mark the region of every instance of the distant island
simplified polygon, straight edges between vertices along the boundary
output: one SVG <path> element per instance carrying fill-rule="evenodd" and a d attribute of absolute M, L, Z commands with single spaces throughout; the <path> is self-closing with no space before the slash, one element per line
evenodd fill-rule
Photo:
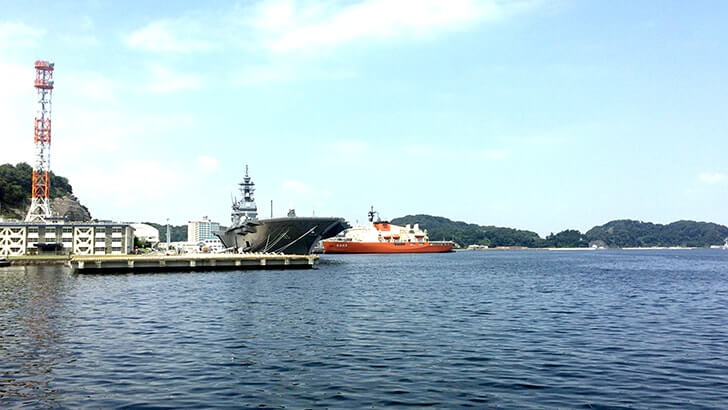
<path fill-rule="evenodd" d="M 619 248 L 628 247 L 708 247 L 712 245 L 723 245 L 728 235 L 728 227 L 713 223 L 689 221 L 678 221 L 666 225 L 630 220 L 616 220 L 594 227 L 585 233 L 570 229 L 542 238 L 535 232 L 502 227 L 476 225 L 437 216 L 419 214 L 395 218 L 391 222 L 398 225 L 419 223 L 420 227 L 427 230 L 431 240 L 452 240 L 462 247 L 477 245 L 492 247 L 565 248 L 583 248 L 591 246 L 602 246 Z"/>
<path fill-rule="evenodd" d="M 678 221 L 666 225 L 630 220 L 617 220 L 593 227 L 584 234 L 577 230 L 569 229 L 542 238 L 535 232 L 504 227 L 486 226 L 451 220 L 444 217 L 419 214 L 392 219 L 392 223 L 401 225 L 418 223 L 422 229 L 427 229 L 431 240 L 452 240 L 462 247 L 473 245 L 493 247 L 564 248 L 582 248 L 597 246 L 620 248 L 629 247 L 708 247 L 712 245 L 723 245 L 728 235 L 728 227 L 713 223 L 689 221 Z M 0 217 L 12 219 L 23 219 L 30 203 L 30 198 L 32 167 L 25 162 L 16 165 L 8 164 L 0 165 Z M 54 213 L 73 221 L 88 221 L 92 219 L 89 210 L 78 201 L 67 178 L 51 173 L 51 205 Z M 187 241 L 187 225 L 170 226 L 171 241 Z M 166 224 L 144 222 L 160 230 L 160 241 L 166 241 Z"/>

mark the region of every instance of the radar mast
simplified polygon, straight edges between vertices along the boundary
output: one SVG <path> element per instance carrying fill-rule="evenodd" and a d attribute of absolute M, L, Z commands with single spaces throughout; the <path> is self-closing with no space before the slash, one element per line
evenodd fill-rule
<path fill-rule="evenodd" d="M 255 185 L 248 173 L 248 166 L 246 163 L 245 168 L 245 174 L 242 182 L 239 183 L 240 189 L 242 196 L 241 200 L 233 200 L 231 220 L 233 227 L 250 220 L 257 220 L 257 206 L 254 197 Z"/>

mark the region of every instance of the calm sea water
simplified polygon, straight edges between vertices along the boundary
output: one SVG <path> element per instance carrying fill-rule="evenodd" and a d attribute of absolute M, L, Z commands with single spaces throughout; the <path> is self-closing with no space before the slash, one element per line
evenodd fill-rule
<path fill-rule="evenodd" d="M 316 270 L 80 276 L 59 268 L 0 268 L 0 407 L 307 407 L 320 408 L 414 406 L 456 407 L 613 408 L 728 408 L 728 250 L 692 250 L 688 251 L 533 251 L 463 252 L 440 255 L 324 255 Z"/>

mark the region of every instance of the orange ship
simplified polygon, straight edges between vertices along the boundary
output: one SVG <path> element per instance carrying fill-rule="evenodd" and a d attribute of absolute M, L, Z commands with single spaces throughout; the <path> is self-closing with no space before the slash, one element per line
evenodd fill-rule
<path fill-rule="evenodd" d="M 377 221 L 373 220 L 378 213 L 372 207 L 368 214 L 370 224 L 351 228 L 335 237 L 323 241 L 324 253 L 436 253 L 452 251 L 454 243 L 449 241 L 429 241 L 426 230 L 421 230 L 418 224 L 402 226 L 394 225 L 387 221 L 381 221 L 377 216 Z"/>

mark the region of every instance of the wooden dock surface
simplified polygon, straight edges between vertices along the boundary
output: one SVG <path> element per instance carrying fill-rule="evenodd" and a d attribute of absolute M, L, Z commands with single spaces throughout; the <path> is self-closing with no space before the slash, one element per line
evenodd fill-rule
<path fill-rule="evenodd" d="M 193 254 L 171 255 L 104 255 L 72 256 L 68 263 L 75 273 L 106 273 L 137 271 L 197 271 L 230 270 L 273 269 L 303 269 L 312 268 L 318 260 L 318 255 L 297 255 L 254 253 L 252 254 Z"/>

